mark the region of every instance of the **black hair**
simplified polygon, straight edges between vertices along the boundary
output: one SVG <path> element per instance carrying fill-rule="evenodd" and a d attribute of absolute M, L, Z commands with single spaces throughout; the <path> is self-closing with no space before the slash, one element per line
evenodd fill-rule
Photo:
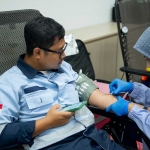
<path fill-rule="evenodd" d="M 65 32 L 63 26 L 56 22 L 54 19 L 42 16 L 40 17 L 38 17 L 31 20 L 25 25 L 24 30 L 24 36 L 26 44 L 26 52 L 28 55 L 32 55 L 33 53 L 33 49 L 37 47 L 43 47 L 48 48 L 55 44 L 54 43 L 54 42 L 57 37 L 60 41 L 60 39 L 64 38 Z"/>

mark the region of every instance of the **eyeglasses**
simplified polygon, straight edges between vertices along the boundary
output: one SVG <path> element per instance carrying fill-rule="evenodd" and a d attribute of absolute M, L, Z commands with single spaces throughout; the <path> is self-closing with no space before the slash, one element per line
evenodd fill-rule
<path fill-rule="evenodd" d="M 44 51 L 56 53 L 60 56 L 58 57 L 61 58 L 61 56 L 64 52 L 67 46 L 67 44 L 66 42 L 63 48 L 62 47 L 62 52 L 60 52 L 52 50 L 46 48 L 40 47 L 39 48 L 44 50 Z"/>

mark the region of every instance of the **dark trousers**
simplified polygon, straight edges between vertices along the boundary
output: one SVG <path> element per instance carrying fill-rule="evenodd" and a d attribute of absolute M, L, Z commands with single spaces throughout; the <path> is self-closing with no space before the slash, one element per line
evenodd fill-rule
<path fill-rule="evenodd" d="M 75 134 L 62 140 L 47 147 L 40 149 L 43 150 L 124 150 L 124 148 L 119 145 L 115 142 L 111 140 L 110 139 L 107 132 L 103 130 L 97 130 L 93 125 L 89 127 L 86 130 Z"/>

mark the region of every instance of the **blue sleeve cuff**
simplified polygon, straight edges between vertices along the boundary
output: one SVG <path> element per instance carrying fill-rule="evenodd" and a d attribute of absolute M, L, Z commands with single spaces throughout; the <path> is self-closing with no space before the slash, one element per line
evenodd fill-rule
<path fill-rule="evenodd" d="M 30 121 L 28 122 L 22 122 L 10 123 L 6 125 L 2 132 L 0 136 L 0 149 L 12 148 L 13 147 L 17 146 L 21 144 L 29 144 L 30 147 L 33 143 L 33 139 L 34 140 L 32 137 L 33 134 L 35 129 L 35 121 Z"/>

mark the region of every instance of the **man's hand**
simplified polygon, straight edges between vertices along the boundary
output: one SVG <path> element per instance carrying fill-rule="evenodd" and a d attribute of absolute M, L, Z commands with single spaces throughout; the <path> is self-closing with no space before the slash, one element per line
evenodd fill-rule
<path fill-rule="evenodd" d="M 121 92 L 131 92 L 133 89 L 133 84 L 131 82 L 127 82 L 119 79 L 115 79 L 110 83 L 109 87 L 110 89 L 110 93 L 113 93 L 111 94 L 116 95 L 120 93 Z"/>
<path fill-rule="evenodd" d="M 52 109 L 50 109 L 45 117 L 38 120 L 36 120 L 35 129 L 33 134 L 32 137 L 34 137 L 38 135 L 44 131 L 49 129 L 52 128 L 65 125 L 66 124 L 70 121 L 70 119 L 74 114 L 74 112 L 65 112 L 57 110 L 60 108 L 60 105 L 58 104 L 55 105 L 50 108 Z"/>
<path fill-rule="evenodd" d="M 56 127 L 61 126 L 67 124 L 70 120 L 70 119 L 74 114 L 74 112 L 67 112 L 67 111 L 65 112 L 57 110 L 61 107 L 59 106 L 61 105 L 57 104 L 53 106 L 52 106 L 50 110 L 48 112 L 45 118 L 45 120 L 47 123 L 48 128 Z"/>
<path fill-rule="evenodd" d="M 108 107 L 107 106 L 106 112 L 113 111 L 116 115 L 121 116 L 129 114 L 128 113 L 128 107 L 129 101 L 124 100 L 124 99 L 119 96 L 117 96 L 117 102 L 116 102 L 112 104 Z"/>

